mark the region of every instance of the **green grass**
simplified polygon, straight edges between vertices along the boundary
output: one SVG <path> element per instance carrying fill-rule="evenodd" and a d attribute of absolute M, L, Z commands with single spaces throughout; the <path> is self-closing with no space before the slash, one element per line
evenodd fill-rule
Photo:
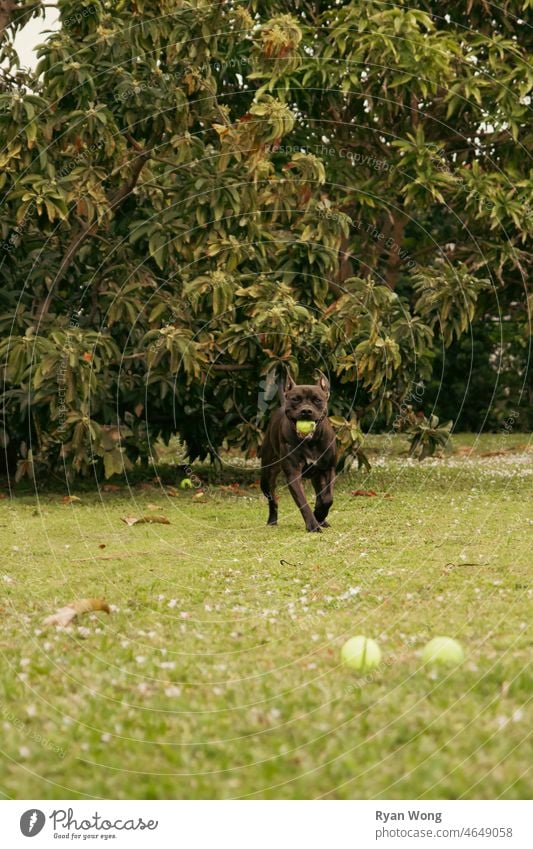
<path fill-rule="evenodd" d="M 307 534 L 289 495 L 283 490 L 278 528 L 265 527 L 266 507 L 257 487 L 242 484 L 240 496 L 210 484 L 204 501 L 188 491 L 169 498 L 162 488 L 123 487 L 119 492 L 80 492 L 82 503 L 62 504 L 61 494 L 47 489 L 0 501 L 3 560 L 0 645 L 4 661 L 0 692 L 3 761 L 0 789 L 6 798 L 109 798 L 529 798 L 531 794 L 528 703 L 533 689 L 526 665 L 532 649 L 526 626 L 532 614 L 528 554 L 530 518 L 527 435 L 456 438 L 455 446 L 473 445 L 476 454 L 415 463 L 398 456 L 406 441 L 370 440 L 373 471 L 339 478 L 330 529 L 319 535 Z M 339 666 L 339 650 L 345 639 L 360 632 L 378 639 L 384 655 L 381 668 L 363 679 Z M 462 668 L 439 674 L 420 667 L 420 653 L 427 639 L 442 634 L 458 638 L 468 655 Z M 66 631 L 43 626 L 43 618 L 74 599 L 101 595 L 115 606 L 111 614 L 86 614 Z M 125 526 L 120 517 L 161 512 L 172 524 Z M 371 488 L 392 498 L 352 497 L 351 490 Z M 510 449 L 502 456 L 480 457 L 480 451 Z M 226 468 L 226 481 L 238 473 Z"/>

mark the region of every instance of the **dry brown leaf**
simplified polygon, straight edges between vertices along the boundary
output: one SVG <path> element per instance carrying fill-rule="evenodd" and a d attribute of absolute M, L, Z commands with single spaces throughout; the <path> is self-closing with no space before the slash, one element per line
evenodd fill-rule
<path fill-rule="evenodd" d="M 377 497 L 377 493 L 373 490 L 356 490 L 351 492 L 352 496 Z"/>
<path fill-rule="evenodd" d="M 179 494 L 176 488 L 172 486 L 167 486 L 166 490 L 165 490 L 167 495 L 171 497 L 179 497 Z"/>
<path fill-rule="evenodd" d="M 102 491 L 105 492 L 118 492 L 122 490 L 122 487 L 118 485 L 115 484 L 111 484 L 107 483 L 109 484 L 104 484 L 102 487 Z"/>
<path fill-rule="evenodd" d="M 482 457 L 495 457 L 504 456 L 511 452 L 507 451 L 509 450 L 491 450 L 493 451 L 489 451 L 481 452 L 479 456 Z"/>
<path fill-rule="evenodd" d="M 167 525 L 170 524 L 170 520 L 164 516 L 152 515 L 148 515 L 150 516 L 145 516 L 140 519 L 140 523 L 154 523 L 163 524 Z"/>
<path fill-rule="evenodd" d="M 103 598 L 86 598 L 75 601 L 64 607 L 57 610 L 56 613 L 48 617 L 44 621 L 44 625 L 54 625 L 60 627 L 66 627 L 78 616 L 82 614 L 97 611 L 103 611 L 109 614 L 110 610 L 109 606 Z"/>
<path fill-rule="evenodd" d="M 124 522 L 129 526 L 145 523 L 170 524 L 170 522 L 165 516 L 149 515 L 151 516 L 135 517 L 123 517 L 122 520 Z"/>
<path fill-rule="evenodd" d="M 80 497 L 73 495 L 66 495 L 61 498 L 61 503 L 66 504 L 76 503 L 80 503 L 82 499 Z"/>

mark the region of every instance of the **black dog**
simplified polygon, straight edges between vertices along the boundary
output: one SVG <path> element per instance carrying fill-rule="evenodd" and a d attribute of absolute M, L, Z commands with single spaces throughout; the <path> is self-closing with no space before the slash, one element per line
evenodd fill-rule
<path fill-rule="evenodd" d="M 279 390 L 281 405 L 273 414 L 267 428 L 261 449 L 261 488 L 269 503 L 268 525 L 277 525 L 278 508 L 275 493 L 276 479 L 281 469 L 284 473 L 292 496 L 303 516 L 307 530 L 311 532 L 320 532 L 322 527 L 329 527 L 326 518 L 333 501 L 333 490 L 336 460 L 336 437 L 327 417 L 329 393 L 329 383 L 321 372 L 317 385 L 296 385 L 289 375 L 283 388 Z M 302 478 L 310 478 L 316 494 L 314 513 L 307 502 L 303 487 Z M 315 429 L 307 435 L 297 433 L 296 424 L 299 420 L 315 421 Z"/>

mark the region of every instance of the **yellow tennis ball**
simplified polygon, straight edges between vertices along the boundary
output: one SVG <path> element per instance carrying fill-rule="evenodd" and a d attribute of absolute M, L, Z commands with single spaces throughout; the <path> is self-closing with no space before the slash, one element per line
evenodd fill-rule
<path fill-rule="evenodd" d="M 431 664 L 452 667 L 460 665 L 464 660 L 464 652 L 460 644 L 455 640 L 451 638 L 442 636 L 433 638 L 424 648 L 422 654 L 422 660 L 424 664 Z"/>
<path fill-rule="evenodd" d="M 375 668 L 381 663 L 381 651 L 376 641 L 361 635 L 358 635 L 346 641 L 341 650 L 341 661 L 348 668 L 359 671 L 367 671 Z"/>
<path fill-rule="evenodd" d="M 181 481 L 180 486 L 181 489 L 185 489 L 192 488 L 193 485 L 191 480 L 189 478 L 185 478 Z"/>
<path fill-rule="evenodd" d="M 298 420 L 296 424 L 296 428 L 298 433 L 307 434 L 305 435 L 312 433 L 314 430 L 316 425 L 314 421 Z"/>

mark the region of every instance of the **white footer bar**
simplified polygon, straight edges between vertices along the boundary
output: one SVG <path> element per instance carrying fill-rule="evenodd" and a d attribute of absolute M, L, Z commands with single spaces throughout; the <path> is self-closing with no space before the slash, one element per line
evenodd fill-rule
<path fill-rule="evenodd" d="M 108 846 L 124 849 L 140 847 L 183 847 L 189 849 L 364 849 L 371 847 L 378 849 L 420 849 L 458 847 L 462 849 L 484 849 L 488 847 L 511 849 L 529 849 L 533 848 L 532 803 L 525 801 L 446 801 L 438 802 L 396 801 L 101 801 L 10 801 L 0 801 L 2 828 L 1 843 L 7 848 L 23 846 L 35 849 L 61 845 Z"/>

